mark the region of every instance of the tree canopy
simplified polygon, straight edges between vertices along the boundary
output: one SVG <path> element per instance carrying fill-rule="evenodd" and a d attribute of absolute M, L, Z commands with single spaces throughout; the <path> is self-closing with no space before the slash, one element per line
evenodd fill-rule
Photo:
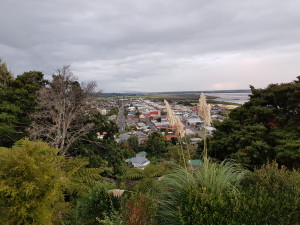
<path fill-rule="evenodd" d="M 58 149 L 53 148 L 46 143 L 41 141 L 20 140 L 16 142 L 12 148 L 0 148 L 0 218 L 1 224 L 51 224 L 55 221 L 61 221 L 68 212 L 70 201 L 65 199 L 69 196 L 80 197 L 84 195 L 103 178 L 99 175 L 104 170 L 97 168 L 85 168 L 89 161 L 85 158 L 77 158 L 58 156 Z"/>
<path fill-rule="evenodd" d="M 9 82 L 9 81 L 13 80 L 13 74 L 9 71 L 5 62 L 4 63 L 0 57 L 0 90 L 6 87 Z"/>
<path fill-rule="evenodd" d="M 163 135 L 157 132 L 154 132 L 150 134 L 147 141 L 147 144 L 146 151 L 155 156 L 160 156 L 165 153 L 167 152 L 167 146 L 170 144 Z"/>
<path fill-rule="evenodd" d="M 31 72 L 26 72 L 19 76 L 15 79 L 11 79 L 4 88 L 0 89 L 0 146 L 10 147 L 15 141 L 27 136 L 27 129 L 30 125 L 32 120 L 28 116 L 36 110 L 36 100 L 39 90 L 46 85 L 47 81 L 42 77 L 44 77 L 43 73 L 36 71 L 29 71 Z"/>
<path fill-rule="evenodd" d="M 232 111 L 228 119 L 221 123 L 215 123 L 216 130 L 210 141 L 210 155 L 222 160 L 229 156 L 251 165 L 260 165 L 270 160 L 276 159 L 280 163 L 292 167 L 300 167 L 300 99 L 300 76 L 294 81 L 289 83 L 275 84 L 270 84 L 266 89 L 257 89 L 251 86 L 252 93 L 248 102 Z"/>
<path fill-rule="evenodd" d="M 61 167 L 63 159 L 57 157 L 57 150 L 49 146 L 45 143 L 39 142 L 32 142 L 23 140 L 16 143 L 11 149 L 3 148 L 0 149 L 0 219 L 2 224 L 51 224 L 54 214 L 56 202 L 63 201 L 63 191 L 62 187 L 65 180 L 65 174 Z"/>

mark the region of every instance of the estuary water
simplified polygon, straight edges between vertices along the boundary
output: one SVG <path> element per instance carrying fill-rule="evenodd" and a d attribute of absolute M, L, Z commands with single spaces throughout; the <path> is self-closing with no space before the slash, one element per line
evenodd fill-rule
<path fill-rule="evenodd" d="M 208 93 L 205 95 L 210 96 L 218 97 L 214 100 L 229 102 L 232 103 L 243 104 L 249 100 L 250 99 L 249 95 L 252 93 Z"/>

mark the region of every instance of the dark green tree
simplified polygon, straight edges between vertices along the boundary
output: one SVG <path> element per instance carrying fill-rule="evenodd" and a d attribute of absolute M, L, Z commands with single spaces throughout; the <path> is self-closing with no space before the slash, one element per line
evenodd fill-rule
<path fill-rule="evenodd" d="M 106 116 L 98 114 L 91 119 L 91 123 L 95 124 L 93 128 L 87 135 L 83 136 L 76 142 L 72 146 L 69 150 L 69 154 L 73 156 L 80 157 L 88 157 L 90 162 L 89 167 L 97 167 L 105 169 L 106 172 L 110 172 L 109 168 L 112 168 L 112 170 L 115 174 L 122 173 L 124 166 L 125 162 L 125 158 L 129 156 L 127 152 L 129 151 L 123 148 L 118 144 L 114 140 L 114 136 L 118 130 L 116 124 L 113 122 L 108 120 Z M 97 138 L 97 132 L 103 132 L 107 132 L 103 140 Z"/>
<path fill-rule="evenodd" d="M 4 88 L 0 90 L 0 146 L 10 147 L 15 141 L 20 139 L 28 135 L 27 130 L 32 121 L 29 116 L 33 112 L 36 110 L 36 100 L 38 95 L 38 91 L 47 84 L 47 81 L 43 79 L 43 73 L 35 71 L 26 72 L 19 76 L 15 79 L 10 80 Z"/>
<path fill-rule="evenodd" d="M 165 153 L 167 152 L 167 146 L 171 144 L 168 142 L 167 141 L 163 135 L 157 132 L 152 132 L 148 137 L 146 151 L 147 149 L 147 152 L 155 156 L 160 156 Z"/>
<path fill-rule="evenodd" d="M 138 119 L 139 117 L 141 114 L 141 113 L 138 109 L 135 114 L 135 115 Z"/>
<path fill-rule="evenodd" d="M 120 110 L 116 107 L 113 107 L 113 109 L 112 107 L 108 113 L 109 116 L 114 115 L 118 115 L 119 111 Z"/>
<path fill-rule="evenodd" d="M 13 81 L 13 74 L 9 71 L 5 62 L 4 63 L 0 57 L 0 90 L 5 88 L 12 79 Z"/>
<path fill-rule="evenodd" d="M 257 89 L 251 86 L 251 91 L 250 100 L 240 107 L 233 110 L 230 114 L 229 119 L 221 123 L 214 123 L 217 129 L 209 142 L 210 149 L 208 153 L 212 156 L 222 160 L 229 156 L 239 159 L 242 162 L 252 165 L 261 165 L 270 160 L 276 159 L 281 164 L 287 165 L 289 167 L 300 167 L 300 145 L 299 141 L 300 137 L 300 76 L 298 79 L 290 83 L 276 84 L 270 84 L 266 89 Z"/>
<path fill-rule="evenodd" d="M 139 147 L 139 141 L 137 136 L 135 135 L 131 135 L 128 139 L 127 141 L 129 145 L 129 146 L 133 151 L 138 152 L 140 148 Z"/>

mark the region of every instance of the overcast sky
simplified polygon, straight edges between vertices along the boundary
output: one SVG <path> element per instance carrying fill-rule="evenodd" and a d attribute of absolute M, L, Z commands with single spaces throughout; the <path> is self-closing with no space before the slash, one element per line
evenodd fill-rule
<path fill-rule="evenodd" d="M 82 81 L 93 80 L 97 81 L 98 87 L 105 92 L 138 91 L 185 91 L 235 89 L 249 88 L 250 83 L 256 87 L 265 87 L 268 83 L 288 82 L 294 80 L 300 73 L 300 0 L 151 0 L 1 0 L 0 9 L 0 57 L 4 60 L 15 75 L 32 70 L 43 71 L 48 77 L 57 68 L 69 63 L 73 72 Z"/>

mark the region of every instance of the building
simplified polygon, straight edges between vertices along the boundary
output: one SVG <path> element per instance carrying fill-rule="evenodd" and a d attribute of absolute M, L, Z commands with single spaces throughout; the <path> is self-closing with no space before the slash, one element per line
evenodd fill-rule
<path fill-rule="evenodd" d="M 199 124 L 203 122 L 200 118 L 188 118 L 190 119 L 186 119 L 186 123 L 189 125 L 196 125 L 198 122 Z"/>
<path fill-rule="evenodd" d="M 172 141 L 172 138 L 176 138 L 177 140 L 178 136 L 176 135 L 166 135 L 167 142 L 168 141 Z"/>
<path fill-rule="evenodd" d="M 190 144 L 192 145 L 196 145 L 203 139 L 199 138 L 191 138 L 190 140 Z"/>
<path fill-rule="evenodd" d="M 217 129 L 216 128 L 208 126 L 203 126 L 204 129 L 206 134 L 208 135 L 212 135 L 213 131 Z"/>
<path fill-rule="evenodd" d="M 103 139 L 107 134 L 107 132 L 97 132 L 97 138 L 99 139 Z"/>
<path fill-rule="evenodd" d="M 196 168 L 200 166 L 201 164 L 201 160 L 200 159 L 196 159 L 194 160 L 188 160 L 187 163 L 188 166 L 193 166 L 191 167 Z"/>
<path fill-rule="evenodd" d="M 140 151 L 142 152 L 138 152 L 136 155 L 136 157 L 142 157 L 146 158 L 147 154 L 145 151 Z"/>
<path fill-rule="evenodd" d="M 150 161 L 145 157 L 135 156 L 137 157 L 135 157 L 125 160 L 127 163 L 131 163 L 134 168 L 137 168 L 144 169 L 144 167 L 150 164 Z"/>

